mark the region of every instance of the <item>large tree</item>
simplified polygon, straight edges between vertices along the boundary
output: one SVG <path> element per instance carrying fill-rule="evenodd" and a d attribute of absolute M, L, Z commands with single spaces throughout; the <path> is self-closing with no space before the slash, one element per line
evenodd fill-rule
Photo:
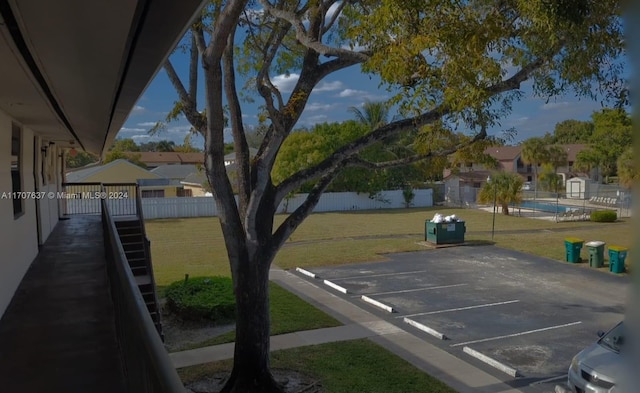
<path fill-rule="evenodd" d="M 582 121 L 571 119 L 556 123 L 553 134 L 553 143 L 560 144 L 585 144 L 589 143 L 591 137 L 594 129 L 594 124 L 589 121 Z"/>
<path fill-rule="evenodd" d="M 604 110 L 592 114 L 594 126 L 594 132 L 591 141 L 590 148 L 598 159 L 598 166 L 603 176 L 608 177 L 616 174 L 617 162 L 618 158 L 623 154 L 624 150 L 632 144 L 632 128 L 630 115 L 624 109 L 603 109 Z"/>
<path fill-rule="evenodd" d="M 619 180 L 620 185 L 626 188 L 630 189 L 640 178 L 640 172 L 636 163 L 637 162 L 634 158 L 633 151 L 633 146 L 628 146 L 625 150 L 620 156 L 617 161 L 617 172 Z"/>
<path fill-rule="evenodd" d="M 509 112 L 512 102 L 522 97 L 521 84 L 532 79 L 536 95 L 553 96 L 567 92 L 590 97 L 593 91 L 604 92 L 607 97 L 620 97 L 622 71 L 616 60 L 623 50 L 619 0 L 519 0 L 492 2 L 484 0 L 457 1 L 355 0 L 258 0 L 214 0 L 194 24 L 183 45 L 190 62 L 183 80 L 170 62 L 164 64 L 168 77 L 178 93 L 178 103 L 172 113 L 181 113 L 205 139 L 205 168 L 217 205 L 232 274 L 237 305 L 236 330 L 233 370 L 223 392 L 280 392 L 270 372 L 268 285 L 269 268 L 278 250 L 316 206 L 321 195 L 342 169 L 352 167 L 387 168 L 416 162 L 424 158 L 446 156 L 460 148 L 486 138 L 486 130 Z M 299 170 L 276 184 L 270 175 L 279 150 L 294 129 L 315 87 L 329 75 L 359 65 L 364 72 L 378 75 L 393 95 L 391 102 L 399 109 L 399 117 L 341 146 L 319 162 Z M 367 161 L 359 153 L 378 142 L 412 130 L 417 130 L 439 121 L 465 129 L 470 135 L 460 143 L 381 163 Z M 243 123 L 240 87 L 244 98 L 260 99 L 264 112 L 260 115 L 268 127 L 256 156 L 250 159 Z M 274 228 L 274 215 L 281 200 L 307 182 L 315 182 L 305 202 Z M 225 111 L 233 135 L 236 155 L 238 202 L 234 199 L 233 187 L 223 164 Z M 282 92 L 273 81 L 276 74 L 297 75 L 292 91 Z M 204 95 L 198 95 L 198 77 L 203 76 Z M 238 87 L 237 72 L 250 82 Z"/>

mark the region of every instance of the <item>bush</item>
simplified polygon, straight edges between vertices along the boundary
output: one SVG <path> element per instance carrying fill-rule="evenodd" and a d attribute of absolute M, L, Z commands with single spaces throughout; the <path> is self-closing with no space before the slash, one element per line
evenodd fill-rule
<path fill-rule="evenodd" d="M 617 212 L 612 210 L 601 210 L 599 211 L 593 211 L 590 216 L 591 221 L 596 222 L 615 222 L 617 219 Z"/>
<path fill-rule="evenodd" d="M 204 319 L 216 322 L 223 322 L 233 320 L 235 316 L 235 299 L 233 293 L 233 286 L 231 278 L 227 277 L 195 277 L 175 282 L 169 285 L 166 290 L 166 297 L 168 310 L 184 320 L 200 320 Z"/>

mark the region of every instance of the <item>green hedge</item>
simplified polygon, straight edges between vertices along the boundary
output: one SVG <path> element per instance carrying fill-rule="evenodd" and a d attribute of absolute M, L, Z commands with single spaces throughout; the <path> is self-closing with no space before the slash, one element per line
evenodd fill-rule
<path fill-rule="evenodd" d="M 235 319 L 235 299 L 233 293 L 233 286 L 231 278 L 227 277 L 195 277 L 175 282 L 169 285 L 166 290 L 166 297 L 168 310 L 184 320 L 200 320 L 205 319 L 220 323 L 229 321 Z"/>
<path fill-rule="evenodd" d="M 612 210 L 601 210 L 599 211 L 593 211 L 590 216 L 591 221 L 596 222 L 615 222 L 617 219 L 617 212 Z"/>

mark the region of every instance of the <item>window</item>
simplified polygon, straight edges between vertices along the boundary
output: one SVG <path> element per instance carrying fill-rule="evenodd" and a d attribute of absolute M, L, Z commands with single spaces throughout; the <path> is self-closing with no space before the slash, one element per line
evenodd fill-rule
<path fill-rule="evenodd" d="M 163 198 L 164 196 L 164 190 L 142 190 L 141 193 L 141 197 L 144 198 Z"/>
<path fill-rule="evenodd" d="M 192 197 L 192 190 L 190 189 L 186 189 L 181 188 L 177 189 L 177 196 L 180 197 Z"/>
<path fill-rule="evenodd" d="M 22 151 L 22 129 L 16 124 L 12 124 L 11 151 L 11 167 L 12 193 L 21 193 L 23 188 L 22 181 L 21 161 Z M 14 194 L 13 203 L 14 218 L 18 217 L 24 213 L 24 209 L 23 198 L 17 197 Z"/>

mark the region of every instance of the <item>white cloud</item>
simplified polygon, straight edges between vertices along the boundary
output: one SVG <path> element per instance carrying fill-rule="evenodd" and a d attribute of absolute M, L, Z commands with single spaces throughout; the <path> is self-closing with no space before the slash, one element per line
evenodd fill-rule
<path fill-rule="evenodd" d="M 290 93 L 295 86 L 300 76 L 299 74 L 292 73 L 288 75 L 283 74 L 273 77 L 272 82 L 282 93 Z M 314 88 L 313 92 L 322 92 L 339 90 L 343 87 L 343 83 L 339 81 L 335 81 L 331 82 L 323 82 L 319 84 Z"/>
<path fill-rule="evenodd" d="M 151 136 L 144 134 L 146 135 L 135 135 L 131 136 L 131 139 L 137 140 L 142 139 L 150 139 L 151 137 Z"/>
<path fill-rule="evenodd" d="M 551 102 L 543 104 L 540 108 L 540 109 L 545 110 L 554 110 L 558 109 L 565 108 L 571 105 L 572 104 L 566 101 L 562 101 L 560 102 Z"/>
<path fill-rule="evenodd" d="M 147 132 L 147 129 L 143 128 L 132 128 L 122 127 L 119 131 L 119 132 L 124 133 L 134 133 Z"/>
<path fill-rule="evenodd" d="M 323 82 L 317 85 L 313 90 L 315 92 L 320 92 L 333 91 L 341 89 L 343 87 L 343 83 L 340 81 L 334 81 L 332 82 Z"/>
<path fill-rule="evenodd" d="M 309 104 L 305 107 L 305 111 L 326 111 L 331 109 L 334 105 L 329 104 L 325 104 L 317 102 L 312 102 L 314 103 Z"/>
<path fill-rule="evenodd" d="M 375 101 L 382 101 L 387 99 L 386 95 L 375 94 L 371 92 L 360 90 L 347 88 L 340 92 L 336 97 L 345 98 L 354 98 L 358 100 Z"/>
<path fill-rule="evenodd" d="M 275 76 L 271 82 L 283 93 L 287 93 L 292 91 L 300 76 L 299 74 L 291 73 L 293 74 L 285 75 L 283 74 Z"/>
<path fill-rule="evenodd" d="M 144 127 L 152 127 L 156 125 L 158 123 L 154 122 L 144 122 L 140 123 L 137 123 L 137 126 Z"/>
<path fill-rule="evenodd" d="M 144 107 L 139 105 L 135 105 L 132 109 L 131 113 L 140 113 L 144 111 L 145 111 L 145 109 Z"/>
<path fill-rule="evenodd" d="M 340 92 L 337 96 L 338 97 L 343 97 L 341 98 L 350 97 L 360 97 L 367 94 L 367 92 L 366 91 L 351 89 L 347 88 Z"/>
<path fill-rule="evenodd" d="M 175 134 L 180 134 L 185 135 L 190 131 L 191 127 L 190 125 L 179 125 L 175 126 L 167 127 L 165 132 Z"/>

